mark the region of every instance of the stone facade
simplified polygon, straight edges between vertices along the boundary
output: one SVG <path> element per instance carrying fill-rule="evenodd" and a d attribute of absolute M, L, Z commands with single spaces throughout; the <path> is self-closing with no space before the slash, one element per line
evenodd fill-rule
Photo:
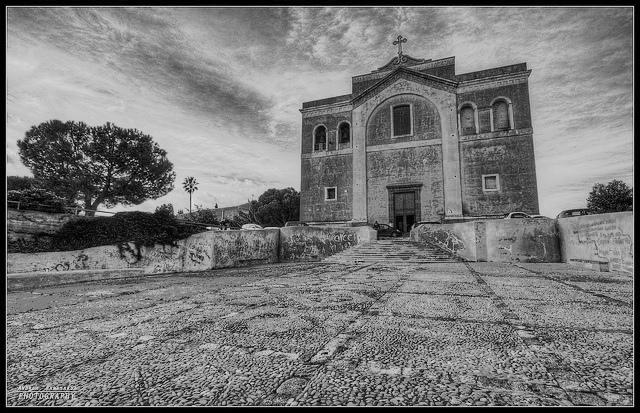
<path fill-rule="evenodd" d="M 352 79 L 352 94 L 302 103 L 302 151 L 301 220 L 318 224 L 332 222 L 391 223 L 407 233 L 412 223 L 423 221 L 453 222 L 517 211 L 538 214 L 538 202 L 532 129 L 528 91 L 528 70 L 525 63 L 456 75 L 454 57 L 432 61 L 399 55 L 384 66 L 368 74 L 356 76 Z"/>

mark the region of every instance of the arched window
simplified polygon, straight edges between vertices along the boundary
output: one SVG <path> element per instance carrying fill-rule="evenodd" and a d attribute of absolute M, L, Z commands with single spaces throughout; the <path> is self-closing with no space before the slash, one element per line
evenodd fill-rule
<path fill-rule="evenodd" d="M 321 125 L 317 127 L 316 128 L 314 132 L 314 151 L 319 151 L 326 150 L 326 130 L 325 126 Z"/>
<path fill-rule="evenodd" d="M 343 122 L 339 125 L 338 130 L 338 136 L 339 136 L 338 140 L 340 144 L 349 144 L 351 135 L 350 130 L 350 126 L 347 122 Z"/>
<path fill-rule="evenodd" d="M 505 130 L 509 130 L 510 128 L 509 104 L 503 100 L 498 100 L 493 103 L 491 108 L 492 112 L 493 124 L 493 130 L 496 131 Z"/>
<path fill-rule="evenodd" d="M 460 122 L 462 131 L 462 135 L 469 135 L 477 133 L 475 117 L 475 111 L 473 107 L 469 105 L 463 107 L 460 111 Z"/>

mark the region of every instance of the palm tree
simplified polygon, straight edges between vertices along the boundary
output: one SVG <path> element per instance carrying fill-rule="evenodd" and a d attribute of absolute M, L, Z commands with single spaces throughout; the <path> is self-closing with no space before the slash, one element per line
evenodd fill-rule
<path fill-rule="evenodd" d="M 191 201 L 192 193 L 198 189 L 197 187 L 198 183 L 194 177 L 186 177 L 183 182 L 183 189 L 189 193 L 190 206 L 189 208 L 189 212 L 191 215 Z"/>

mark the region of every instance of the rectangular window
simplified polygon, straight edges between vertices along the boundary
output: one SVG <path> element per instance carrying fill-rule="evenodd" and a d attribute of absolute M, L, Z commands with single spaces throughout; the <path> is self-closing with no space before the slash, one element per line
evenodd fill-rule
<path fill-rule="evenodd" d="M 332 200 L 336 200 L 337 198 L 337 187 L 325 187 L 325 201 Z"/>
<path fill-rule="evenodd" d="M 412 134 L 411 105 L 399 105 L 392 107 L 392 136 L 394 137 L 408 135 Z"/>
<path fill-rule="evenodd" d="M 499 174 L 493 174 L 489 175 L 482 175 L 482 188 L 484 192 L 499 191 L 500 189 L 499 178 Z"/>

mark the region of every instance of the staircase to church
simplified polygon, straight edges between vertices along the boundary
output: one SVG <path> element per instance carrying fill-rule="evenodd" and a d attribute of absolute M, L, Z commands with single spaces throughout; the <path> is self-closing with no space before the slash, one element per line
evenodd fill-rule
<path fill-rule="evenodd" d="M 378 240 L 359 244 L 349 249 L 328 257 L 324 259 L 324 262 L 332 263 L 353 264 L 364 263 L 364 264 L 377 262 L 393 264 L 431 263 L 438 262 L 458 262 L 462 260 L 439 248 L 405 239 L 390 239 L 388 240 Z"/>

